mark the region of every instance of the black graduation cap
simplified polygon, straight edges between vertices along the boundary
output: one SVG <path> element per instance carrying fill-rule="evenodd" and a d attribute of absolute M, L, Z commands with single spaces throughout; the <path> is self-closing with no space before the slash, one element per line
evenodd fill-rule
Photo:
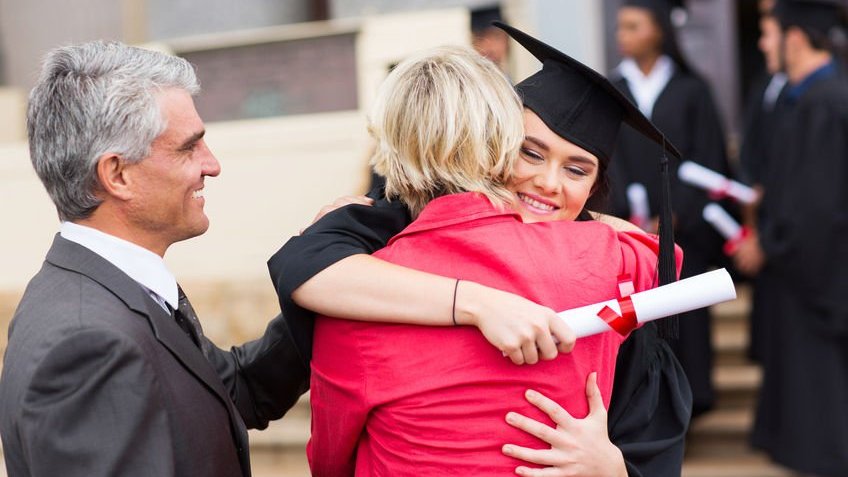
<path fill-rule="evenodd" d="M 680 8 L 685 9 L 685 6 L 683 0 L 625 0 L 622 5 L 642 8 L 650 10 L 659 18 L 670 18 L 671 14 L 674 9 Z"/>
<path fill-rule="evenodd" d="M 680 160 L 681 155 L 648 118 L 607 79 L 592 69 L 558 50 L 510 26 L 496 21 L 495 25 L 502 29 L 543 63 L 542 69 L 516 85 L 516 89 L 521 97 L 524 105 L 535 113 L 556 134 L 590 152 L 607 165 L 610 161 L 622 121 L 659 145 L 658 152 L 662 182 L 660 214 L 660 243 L 659 266 L 660 284 L 666 284 L 676 280 L 673 230 L 672 226 L 667 152 Z"/>
<path fill-rule="evenodd" d="M 839 26 L 845 26 L 845 0 L 778 0 L 773 10 L 773 14 L 784 28 L 795 26 L 820 33 L 826 36 L 832 28 Z"/>
<path fill-rule="evenodd" d="M 637 107 L 601 74 L 558 50 L 506 24 L 496 21 L 495 25 L 504 30 L 542 63 L 542 69 L 516 85 L 525 106 L 532 110 L 557 134 L 592 153 L 605 162 L 610 160 L 622 121 L 660 145 L 665 144 L 665 149 L 679 160 L 681 156 L 678 151 Z"/>
<path fill-rule="evenodd" d="M 473 33 L 478 34 L 493 26 L 493 22 L 501 21 L 501 10 L 498 5 L 475 9 L 470 12 L 471 29 Z"/>

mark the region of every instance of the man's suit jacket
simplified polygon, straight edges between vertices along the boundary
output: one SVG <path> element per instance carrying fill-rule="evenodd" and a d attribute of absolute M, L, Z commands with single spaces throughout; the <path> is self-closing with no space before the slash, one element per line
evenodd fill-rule
<path fill-rule="evenodd" d="M 243 415 L 249 426 L 263 428 L 268 420 L 280 417 L 306 388 L 305 375 L 297 374 L 289 379 L 273 379 L 285 373 L 287 361 L 301 366 L 282 317 L 273 320 L 264 338 L 227 352 L 206 345 L 207 357 L 182 331 L 171 316 L 137 283 L 97 254 L 57 235 L 43 266 L 29 284 L 12 321 L 0 388 L 0 429 L 9 476 L 250 476 L 248 441 Z"/>

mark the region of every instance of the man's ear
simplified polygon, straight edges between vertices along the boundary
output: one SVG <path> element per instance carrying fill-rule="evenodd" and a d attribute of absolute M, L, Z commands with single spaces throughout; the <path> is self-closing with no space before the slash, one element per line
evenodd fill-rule
<path fill-rule="evenodd" d="M 809 40 L 806 33 L 799 27 L 795 26 L 791 26 L 783 31 L 784 43 L 784 49 L 788 45 L 792 45 L 805 44 L 803 43 L 809 44 Z"/>
<path fill-rule="evenodd" d="M 128 163 L 118 155 L 113 153 L 106 153 L 98 158 L 96 169 L 99 184 L 99 188 L 102 194 L 114 197 L 121 200 L 128 200 L 131 196 L 127 174 L 127 169 Z M 105 197 L 100 198 L 105 200 Z"/>

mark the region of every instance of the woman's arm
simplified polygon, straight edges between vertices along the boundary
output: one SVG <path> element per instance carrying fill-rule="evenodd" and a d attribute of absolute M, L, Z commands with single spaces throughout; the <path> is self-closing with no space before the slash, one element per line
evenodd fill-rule
<path fill-rule="evenodd" d="M 502 450 L 505 455 L 531 463 L 548 467 L 542 469 L 520 466 L 515 469 L 516 474 L 527 477 L 558 476 L 582 476 L 627 477 L 627 471 L 622 453 L 609 439 L 607 428 L 607 414 L 597 383 L 597 373 L 590 373 L 586 383 L 586 394 L 590 412 L 584 419 L 575 419 L 557 403 L 535 391 L 529 389 L 524 396 L 529 402 L 547 414 L 556 425 L 556 429 L 547 425 L 512 411 L 505 416 L 507 423 L 550 444 L 550 449 L 533 449 L 510 444 L 504 445 Z"/>
<path fill-rule="evenodd" d="M 576 339 L 573 332 L 553 310 L 516 295 L 468 281 L 460 281 L 395 265 L 370 256 L 359 254 L 342 259 L 311 278 L 292 293 L 292 299 L 301 306 L 321 314 L 357 320 L 437 326 L 453 326 L 454 316 L 457 325 L 470 325 L 478 327 L 490 343 L 505 353 L 516 364 L 533 364 L 540 359 L 554 359 L 559 352 L 570 352 Z"/>
<path fill-rule="evenodd" d="M 268 261 L 269 270 L 288 324 L 305 364 L 311 359 L 313 312 L 349 319 L 437 326 L 453 325 L 454 311 L 457 323 L 477 326 L 489 342 L 502 351 L 516 364 L 534 364 L 540 359 L 554 359 L 559 352 L 570 352 L 576 339 L 571 329 L 551 310 L 519 296 L 467 281 L 456 282 L 455 278 L 438 276 L 390 264 L 367 255 L 381 248 L 411 221 L 407 209 L 398 203 L 377 199 L 372 207 L 359 202 L 329 212 L 300 235 L 292 238 Z"/>

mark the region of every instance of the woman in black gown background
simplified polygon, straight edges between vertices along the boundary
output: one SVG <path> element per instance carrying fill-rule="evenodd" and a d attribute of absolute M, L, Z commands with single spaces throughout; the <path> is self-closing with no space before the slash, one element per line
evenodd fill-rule
<path fill-rule="evenodd" d="M 722 174 L 729 175 L 724 133 L 708 85 L 687 63 L 678 46 L 671 20 L 673 7 L 682 5 L 668 0 L 626 0 L 618 12 L 617 39 L 620 52 L 624 59 L 611 76 L 613 82 L 680 150 L 685 160 L 693 161 Z M 684 250 L 683 278 L 706 272 L 709 266 L 721 260 L 722 239 L 702 217 L 703 208 L 710 200 L 708 193 L 677 181 L 677 164 L 672 163 L 672 196 L 674 207 L 675 240 Z M 624 126 L 621 131 L 610 173 L 612 188 L 610 212 L 618 217 L 630 218 L 631 212 L 626 193 L 628 186 L 637 182 L 646 188 L 651 215 L 656 218 L 660 201 L 660 187 L 654 164 L 660 152 L 656 145 L 645 140 L 631 129 Z M 713 357 L 711 341 L 709 308 L 687 314 L 679 320 L 679 340 L 672 340 L 672 346 L 689 378 L 693 394 L 693 416 L 712 408 L 714 397 L 711 375 Z"/>

